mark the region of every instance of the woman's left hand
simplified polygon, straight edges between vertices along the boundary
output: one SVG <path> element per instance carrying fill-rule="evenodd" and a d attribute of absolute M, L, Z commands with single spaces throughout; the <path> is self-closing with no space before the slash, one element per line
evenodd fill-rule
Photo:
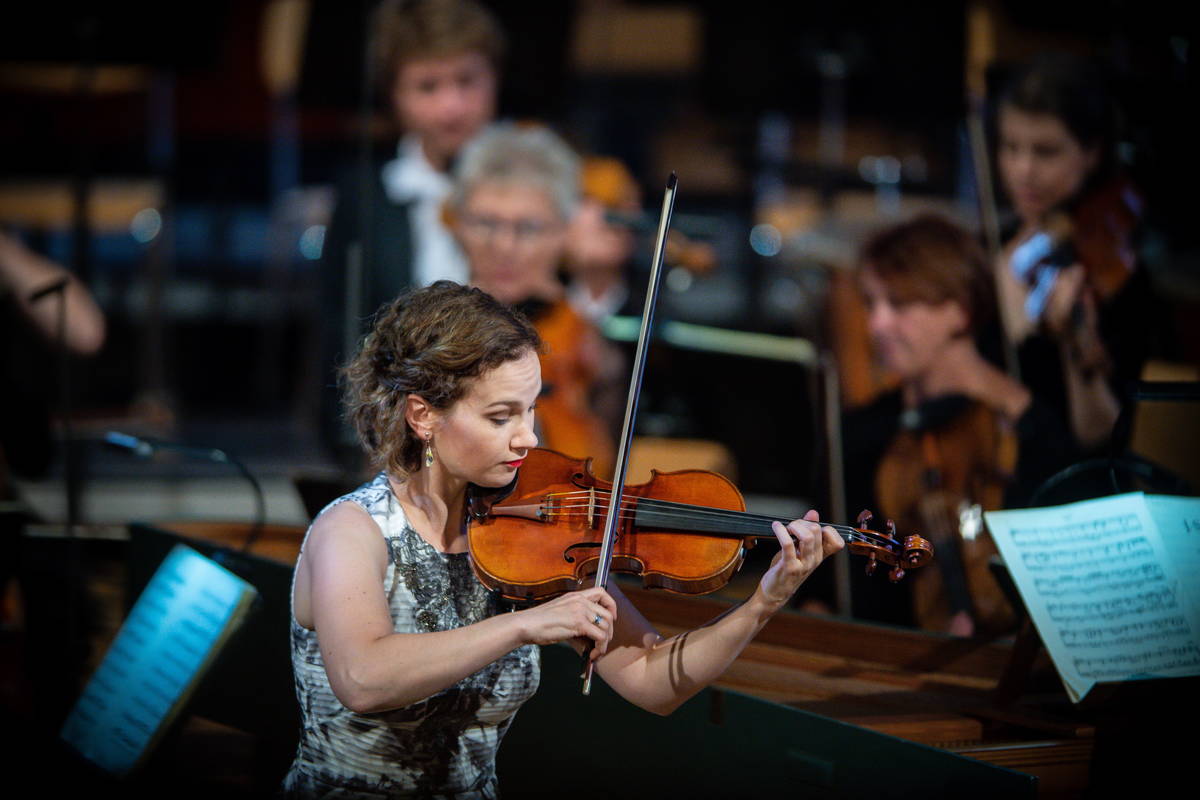
<path fill-rule="evenodd" d="M 819 515 L 815 510 L 809 510 L 801 520 L 794 520 L 786 526 L 776 522 L 771 525 L 781 547 L 760 582 L 759 589 L 764 599 L 776 610 L 786 605 L 797 589 L 825 558 L 843 548 L 844 543 L 840 535 L 831 527 L 818 525 Z"/>

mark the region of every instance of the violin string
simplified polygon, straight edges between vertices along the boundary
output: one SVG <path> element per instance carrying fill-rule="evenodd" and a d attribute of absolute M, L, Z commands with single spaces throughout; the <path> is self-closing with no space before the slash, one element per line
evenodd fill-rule
<path fill-rule="evenodd" d="M 754 535 L 766 538 L 770 538 L 764 525 L 741 521 L 735 518 L 721 515 L 708 515 L 707 520 L 721 528 L 719 532 L 742 535 Z M 869 531 L 865 532 L 848 526 L 824 523 L 839 533 L 846 541 L 860 541 L 890 548 L 898 546 L 899 542 Z M 677 520 L 682 527 L 705 516 L 695 514 L 672 511 L 658 511 L 655 518 L 666 523 Z M 573 516 L 587 516 L 583 506 L 566 506 L 564 511 L 553 510 L 544 513 L 551 515 L 557 513 Z M 626 520 L 636 518 L 634 513 L 621 513 L 620 518 Z M 592 512 L 600 512 L 605 510 L 597 506 Z"/>
<path fill-rule="evenodd" d="M 645 508 L 661 513 L 677 512 L 682 515 L 706 519 L 726 519 L 731 524 L 748 523 L 752 526 L 756 525 L 769 526 L 771 522 L 779 521 L 778 517 L 756 514 L 729 509 L 721 509 L 657 500 L 653 498 L 641 498 L 631 495 L 625 495 L 622 499 L 622 509 L 628 508 L 635 504 L 640 508 Z M 600 493 L 598 503 L 583 503 L 573 506 L 563 505 L 559 507 L 567 508 L 592 508 L 598 513 L 607 511 L 609 493 Z M 876 537 L 882 541 L 893 541 L 879 534 L 864 532 L 857 528 L 828 522 L 819 524 L 831 526 L 840 532 L 854 532 Z M 565 493 L 549 494 L 546 498 L 580 498 L 590 496 L 589 492 L 580 491 Z"/>
<path fill-rule="evenodd" d="M 642 498 L 632 495 L 623 495 L 622 500 L 622 509 L 634 504 L 641 508 L 658 511 L 677 511 L 707 518 L 723 517 L 734 520 L 768 525 L 777 518 L 729 509 L 721 509 L 657 500 L 653 498 Z M 576 507 L 589 507 L 594 506 L 597 511 L 607 510 L 609 493 L 598 494 L 599 501 L 581 504 Z M 561 497 L 572 498 L 589 496 L 588 491 L 547 495 L 547 499 Z"/>
<path fill-rule="evenodd" d="M 846 542 L 860 542 L 873 545 L 891 550 L 901 546 L 898 542 L 869 534 L 865 534 L 861 531 L 843 526 L 830 526 L 835 528 Z M 731 528 L 721 532 L 735 536 L 752 535 L 764 538 L 771 538 L 762 533 L 762 528 L 743 526 L 741 531 Z M 556 510 L 545 513 L 548 516 L 575 517 L 583 517 L 587 516 L 584 512 L 571 510 L 565 511 Z M 687 533 L 683 531 L 662 530 L 658 531 L 644 532 L 649 534 L 660 533 L 666 534 Z M 629 520 L 634 518 L 633 514 L 622 513 L 618 519 Z M 686 520 L 687 517 L 675 515 L 677 518 Z"/>
<path fill-rule="evenodd" d="M 635 506 L 654 510 L 656 517 L 665 521 L 677 520 L 683 522 L 702 520 L 718 524 L 728 533 L 765 536 L 764 529 L 778 518 L 729 510 L 713 509 L 642 498 Z M 890 549 L 899 545 L 897 541 L 874 533 L 843 525 L 822 523 L 835 529 L 847 541 L 861 541 Z M 548 514 L 553 515 L 565 510 L 568 515 L 584 516 L 585 512 L 598 515 L 607 513 L 607 501 L 593 504 L 556 504 Z M 626 511 L 635 507 L 634 498 L 630 498 L 621 506 L 620 519 L 632 519 L 633 515 Z"/>
<path fill-rule="evenodd" d="M 641 498 L 634 495 L 622 495 L 622 507 L 635 503 L 640 507 L 656 510 L 675 510 L 708 518 L 723 517 L 733 520 L 741 520 L 768 525 L 774 521 L 779 521 L 778 517 L 754 514 L 749 512 L 700 506 L 659 500 L 652 498 Z M 547 499 L 558 498 L 580 498 L 589 497 L 591 493 L 586 491 L 554 493 L 546 495 Z M 606 510 L 609 493 L 597 493 L 598 500 L 594 505 L 597 511 Z M 832 523 L 821 523 L 838 529 L 860 530 L 849 526 L 842 526 Z M 593 504 L 587 503 L 579 507 L 586 507 Z"/>

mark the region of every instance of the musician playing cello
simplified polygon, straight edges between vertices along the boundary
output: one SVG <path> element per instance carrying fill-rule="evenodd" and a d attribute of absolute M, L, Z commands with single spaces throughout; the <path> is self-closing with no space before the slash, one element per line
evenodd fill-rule
<path fill-rule="evenodd" d="M 787 525 L 772 524 L 781 549 L 749 599 L 702 627 L 668 639 L 658 635 L 616 587 L 582 589 L 526 610 L 503 614 L 498 600 L 477 582 L 468 560 L 465 505 L 473 488 L 506 486 L 535 444 L 535 409 L 542 387 L 539 336 L 525 318 L 478 289 L 442 282 L 397 298 L 382 310 L 346 373 L 348 411 L 379 476 L 324 510 L 310 527 L 295 569 L 292 630 L 293 663 L 303 719 L 301 742 L 284 786 L 289 796 L 497 796 L 494 753 L 516 710 L 538 687 L 538 645 L 567 641 L 581 650 L 589 642 L 596 671 L 622 696 L 648 710 L 666 714 L 716 679 L 821 561 L 844 545 L 834 529 L 815 524 L 815 511 Z"/>
<path fill-rule="evenodd" d="M 987 571 L 986 558 L 994 552 L 982 528 L 979 511 L 1019 504 L 1069 453 L 1056 418 L 1031 392 L 982 356 L 973 335 L 990 320 L 994 304 L 990 275 L 983 250 L 968 232 L 940 216 L 925 215 L 878 232 L 862 249 L 857 278 L 868 309 L 871 340 L 884 367 L 900 377 L 901 387 L 845 418 L 848 500 L 858 507 L 877 507 L 905 530 L 918 531 L 933 542 L 939 553 L 937 569 L 926 570 L 911 581 L 917 624 L 966 636 L 982 629 L 1003 629 L 1012 621 L 1010 609 Z M 872 486 L 857 485 L 865 478 Z"/>

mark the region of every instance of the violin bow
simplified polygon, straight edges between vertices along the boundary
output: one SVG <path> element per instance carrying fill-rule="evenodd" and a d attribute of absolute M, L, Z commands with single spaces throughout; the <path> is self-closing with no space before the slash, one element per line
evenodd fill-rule
<path fill-rule="evenodd" d="M 612 482 L 612 496 L 620 498 L 623 494 L 632 436 L 658 293 L 665 254 L 665 247 L 674 207 L 678 176 L 672 171 L 667 181 L 655 244 L 648 289 L 646 295 L 640 331 L 634 360 L 626 408 Z M 621 503 L 609 503 L 594 585 L 607 589 Z M 589 695 L 593 671 L 589 645 L 585 650 L 583 657 L 583 695 Z"/>

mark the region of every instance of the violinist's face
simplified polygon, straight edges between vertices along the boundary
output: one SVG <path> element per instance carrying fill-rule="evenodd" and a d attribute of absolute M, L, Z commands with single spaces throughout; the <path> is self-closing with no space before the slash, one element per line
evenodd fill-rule
<path fill-rule="evenodd" d="M 534 407 L 541 390 L 540 361 L 531 349 L 520 357 L 502 364 L 477 378 L 464 396 L 446 411 L 439 413 L 432 427 L 436 469 L 443 470 L 449 477 L 488 487 L 501 487 L 509 482 L 529 450 L 537 445 L 538 439 L 534 432 Z"/>
<path fill-rule="evenodd" d="M 415 133 L 420 137 L 427 157 L 436 168 L 443 169 L 465 143 L 494 117 L 497 79 L 490 61 L 482 53 L 468 52 L 456 55 L 412 60 L 401 65 L 393 88 L 392 101 L 397 120 L 405 131 Z"/>
<path fill-rule="evenodd" d="M 1024 223 L 1038 224 L 1046 214 L 1077 194 L 1098 162 L 1098 151 L 1094 148 L 1085 148 L 1058 117 L 1051 114 L 1029 113 L 1006 106 L 1000 110 L 998 164 L 1004 186 L 1017 214 Z"/>
<path fill-rule="evenodd" d="M 619 277 L 635 248 L 636 241 L 632 231 L 628 228 L 610 223 L 606 217 L 605 205 L 593 199 L 585 199 L 572 220 L 565 246 L 566 263 L 572 274 L 584 278 L 610 278 Z"/>
<path fill-rule="evenodd" d="M 469 261 L 472 283 L 505 303 L 514 303 L 533 298 L 553 300 L 561 289 L 555 275 L 564 251 L 566 226 L 547 191 L 539 187 L 516 183 L 485 183 L 472 188 L 456 215 L 455 230 Z"/>
<path fill-rule="evenodd" d="M 897 374 L 903 379 L 913 379 L 925 375 L 936 368 L 940 357 L 951 342 L 961 336 L 967 329 L 968 318 L 962 307 L 956 301 L 948 300 L 938 304 L 923 302 L 896 303 L 891 297 L 887 285 L 869 268 L 860 275 L 860 283 L 869 313 L 869 326 L 874 346 L 885 368 Z"/>

